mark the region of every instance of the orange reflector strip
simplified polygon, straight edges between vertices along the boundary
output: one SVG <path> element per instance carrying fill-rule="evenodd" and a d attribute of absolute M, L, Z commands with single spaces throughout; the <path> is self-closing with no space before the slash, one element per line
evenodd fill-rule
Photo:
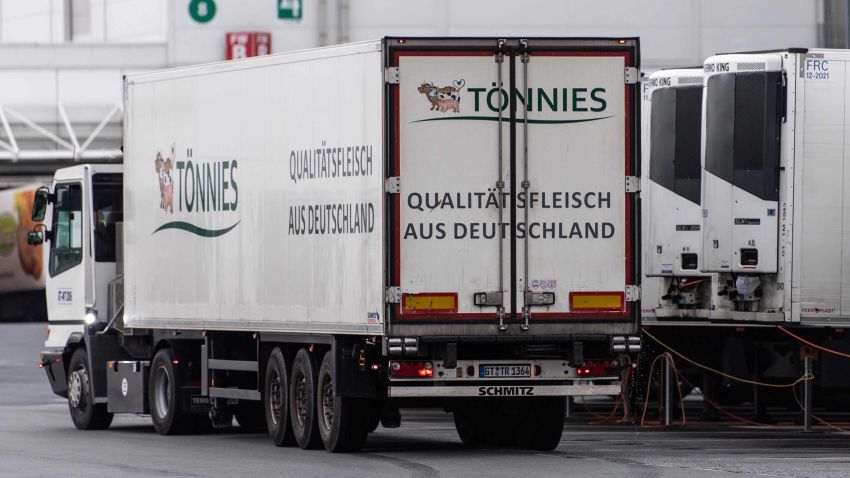
<path fill-rule="evenodd" d="M 402 294 L 402 312 L 410 314 L 427 314 L 433 312 L 443 313 L 450 312 L 452 313 L 457 312 L 457 293 L 421 293 L 417 294 Z"/>
<path fill-rule="evenodd" d="M 614 292 L 573 292 L 569 293 L 570 310 L 581 312 L 621 312 L 624 308 L 624 292 L 612 291 Z"/>

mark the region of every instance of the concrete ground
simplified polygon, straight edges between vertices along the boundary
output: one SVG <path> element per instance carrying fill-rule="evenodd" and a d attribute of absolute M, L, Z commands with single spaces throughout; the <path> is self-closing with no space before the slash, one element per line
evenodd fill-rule
<path fill-rule="evenodd" d="M 333 455 L 326 452 L 274 447 L 264 434 L 241 432 L 238 428 L 209 435 L 165 437 L 156 435 L 147 416 L 118 416 L 109 431 L 78 432 L 70 422 L 66 402 L 51 393 L 42 369 L 36 368 L 37 358 L 45 333 L 45 324 L 0 325 L 0 477 L 78 476 L 83 477 L 147 476 L 260 476 L 410 477 L 460 476 L 505 477 L 569 476 L 616 477 L 707 477 L 732 476 L 807 477 L 850 477 L 850 435 L 836 432 L 816 431 L 805 435 L 793 427 L 717 427 L 692 426 L 666 430 L 623 425 L 588 425 L 589 417 L 572 417 L 565 427 L 561 444 L 555 452 L 543 453 L 511 449 L 468 450 L 461 447 L 450 416 L 438 411 L 413 411 L 404 414 L 401 429 L 379 429 L 369 437 L 365 450 L 359 454 Z"/>

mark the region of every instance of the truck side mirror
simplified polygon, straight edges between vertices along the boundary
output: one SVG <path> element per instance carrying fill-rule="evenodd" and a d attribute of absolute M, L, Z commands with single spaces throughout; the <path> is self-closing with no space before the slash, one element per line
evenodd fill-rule
<path fill-rule="evenodd" d="M 31 217 L 33 221 L 39 222 L 43 221 L 46 213 L 47 206 L 50 201 L 50 194 L 48 188 L 44 187 L 40 187 L 35 191 L 34 200 Z"/>
<path fill-rule="evenodd" d="M 43 231 L 30 231 L 27 235 L 27 241 L 29 245 L 34 246 L 41 245 L 44 241 L 45 235 Z"/>
<path fill-rule="evenodd" d="M 44 224 L 36 224 L 32 231 L 28 232 L 27 237 L 27 243 L 32 246 L 36 246 L 41 244 L 47 241 L 51 240 L 51 233 Z"/>

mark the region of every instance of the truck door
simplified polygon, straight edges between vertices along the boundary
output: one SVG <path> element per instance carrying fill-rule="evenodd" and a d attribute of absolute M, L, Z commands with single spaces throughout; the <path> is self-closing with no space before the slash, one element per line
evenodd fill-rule
<path fill-rule="evenodd" d="M 46 286 L 48 313 L 51 321 L 73 321 L 80 322 L 84 318 L 86 303 L 85 270 L 84 266 L 85 260 L 86 231 L 84 213 L 84 192 L 82 180 L 64 180 L 54 185 L 54 199 L 51 222 L 52 239 L 49 243 L 48 256 L 48 273 L 50 278 Z"/>
<path fill-rule="evenodd" d="M 635 282 L 633 195 L 626 192 L 626 177 L 633 174 L 635 85 L 624 82 L 626 67 L 633 64 L 633 49 L 601 48 L 589 41 L 580 45 L 543 40 L 535 41 L 455 40 L 423 46 L 396 42 L 389 47 L 390 164 L 390 198 L 392 250 L 388 279 L 390 300 L 399 304 L 390 310 L 393 326 L 451 324 L 444 332 L 463 334 L 540 331 L 576 332 L 572 324 L 608 319 L 634 323 L 634 311 L 626 296 L 627 286 Z"/>

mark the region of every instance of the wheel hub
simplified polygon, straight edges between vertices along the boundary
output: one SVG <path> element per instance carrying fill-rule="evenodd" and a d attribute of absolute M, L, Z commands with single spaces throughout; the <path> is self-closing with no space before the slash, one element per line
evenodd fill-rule
<path fill-rule="evenodd" d="M 304 426 L 307 419 L 307 383 L 305 375 L 300 375 L 297 379 L 296 384 L 295 403 L 296 413 L 296 417 L 300 426 Z"/>
<path fill-rule="evenodd" d="M 170 383 L 168 373 L 164 366 L 161 366 L 156 370 L 154 384 L 155 389 L 154 398 L 156 411 L 159 417 L 163 418 L 167 416 L 169 412 L 169 407 L 171 400 L 171 394 Z"/>
<path fill-rule="evenodd" d="M 270 414 L 274 425 L 278 425 L 280 421 L 282 404 L 281 387 L 281 381 L 279 372 L 276 369 L 272 371 L 272 377 L 270 385 Z"/>
<path fill-rule="evenodd" d="M 84 369 L 78 369 L 71 372 L 68 385 L 69 386 L 68 399 L 71 406 L 78 409 L 82 401 L 83 393 L 82 387 L 83 389 L 84 376 L 86 373 Z"/>
<path fill-rule="evenodd" d="M 322 412 L 323 424 L 326 430 L 331 430 L 333 425 L 334 413 L 334 399 L 333 386 L 330 375 L 323 378 L 321 389 L 322 399 Z"/>

